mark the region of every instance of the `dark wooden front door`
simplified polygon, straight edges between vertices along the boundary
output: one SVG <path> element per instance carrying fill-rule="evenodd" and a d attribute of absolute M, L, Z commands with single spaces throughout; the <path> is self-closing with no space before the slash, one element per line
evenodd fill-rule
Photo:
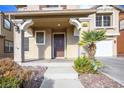
<path fill-rule="evenodd" d="M 64 57 L 64 34 L 54 34 L 54 57 Z"/>

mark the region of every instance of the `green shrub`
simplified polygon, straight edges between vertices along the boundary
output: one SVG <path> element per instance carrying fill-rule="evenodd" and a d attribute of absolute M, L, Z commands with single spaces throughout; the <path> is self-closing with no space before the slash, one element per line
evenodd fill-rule
<path fill-rule="evenodd" d="M 91 61 L 88 57 L 84 56 L 82 57 L 80 57 L 74 60 L 74 65 L 77 72 L 82 73 L 95 73 L 96 71 L 94 68 L 94 67 L 91 62 Z"/>
<path fill-rule="evenodd" d="M 14 77 L 1 77 L 0 80 L 0 88 L 19 88 L 21 86 L 22 82 L 22 81 Z"/>
<path fill-rule="evenodd" d="M 91 60 L 91 62 L 94 68 L 94 70 L 96 70 L 105 66 L 98 60 L 94 59 L 95 60 Z"/>

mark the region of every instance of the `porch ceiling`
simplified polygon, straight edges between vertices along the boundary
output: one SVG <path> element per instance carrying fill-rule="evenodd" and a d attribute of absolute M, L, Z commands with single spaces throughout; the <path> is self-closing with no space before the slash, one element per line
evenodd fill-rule
<path fill-rule="evenodd" d="M 54 28 L 52 29 L 59 28 L 65 28 L 71 26 L 71 24 L 69 22 L 69 18 L 42 18 L 38 19 L 33 19 L 33 23 L 34 23 L 32 27 L 35 28 Z"/>

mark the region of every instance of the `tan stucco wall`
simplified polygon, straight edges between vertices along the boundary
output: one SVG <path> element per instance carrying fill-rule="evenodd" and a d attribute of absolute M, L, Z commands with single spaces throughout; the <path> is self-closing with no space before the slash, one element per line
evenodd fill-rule
<path fill-rule="evenodd" d="M 43 30 L 37 30 L 33 31 L 33 33 L 32 37 L 29 37 L 29 51 L 25 51 L 25 59 L 31 59 L 29 60 L 34 59 L 51 59 L 51 30 L 49 29 L 45 29 Z M 35 31 L 45 31 L 45 45 L 37 45 L 36 42 L 35 35 Z"/>
<path fill-rule="evenodd" d="M 74 58 L 78 56 L 78 36 L 74 36 L 74 29 L 72 28 L 67 28 L 67 58 Z"/>
<path fill-rule="evenodd" d="M 29 51 L 25 51 L 25 60 L 41 59 L 51 59 L 52 55 L 51 39 L 52 30 L 50 29 L 46 29 L 42 30 L 33 30 L 32 36 L 30 35 L 25 34 L 25 37 L 29 36 Z M 67 44 L 65 50 L 66 51 L 65 58 L 72 58 L 70 59 L 77 57 L 78 55 L 78 44 L 77 46 L 78 42 L 78 37 L 74 36 L 73 29 L 74 28 L 69 27 L 71 28 L 67 28 L 66 39 L 67 43 L 65 44 Z M 35 36 L 35 31 L 45 31 L 45 45 L 38 45 L 34 42 L 36 41 Z"/>
<path fill-rule="evenodd" d="M 1 42 L 0 47 L 0 58 L 9 57 L 13 58 L 13 53 L 4 53 L 4 41 L 6 40 L 13 41 L 13 30 L 13 26 L 11 27 L 12 29 L 11 31 L 8 30 L 3 27 L 3 14 L 0 14 L 0 35 L 3 36 L 4 36 L 4 38 L 0 38 L 0 44 Z"/>
<path fill-rule="evenodd" d="M 0 47 L 0 57 L 1 59 L 4 52 L 4 39 L 0 37 L 0 44 L 1 42 Z"/>

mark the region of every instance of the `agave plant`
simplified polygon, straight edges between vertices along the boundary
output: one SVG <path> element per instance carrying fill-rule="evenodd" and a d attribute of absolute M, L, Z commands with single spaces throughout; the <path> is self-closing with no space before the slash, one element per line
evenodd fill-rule
<path fill-rule="evenodd" d="M 79 41 L 79 45 L 82 46 L 87 46 L 87 49 L 89 50 L 87 50 L 89 58 L 93 60 L 94 58 L 95 60 L 96 47 L 96 43 L 97 41 L 101 41 L 106 39 L 105 32 L 107 31 L 101 30 L 97 31 L 99 30 L 93 30 L 91 31 L 86 31 L 88 32 L 84 31 L 81 35 L 81 40 Z"/>

